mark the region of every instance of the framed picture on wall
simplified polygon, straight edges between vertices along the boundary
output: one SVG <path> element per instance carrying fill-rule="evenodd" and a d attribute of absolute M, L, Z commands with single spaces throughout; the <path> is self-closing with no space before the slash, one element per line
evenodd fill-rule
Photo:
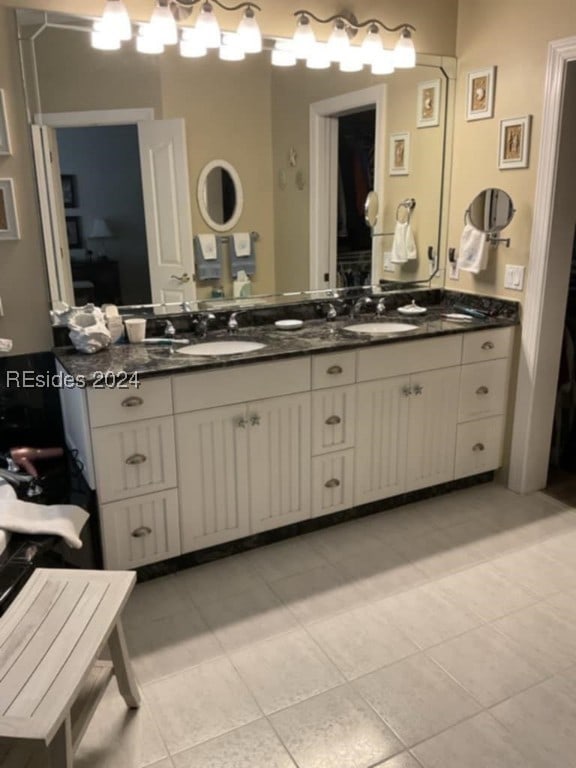
<path fill-rule="evenodd" d="M 10 139 L 6 111 L 4 90 L 0 88 L 0 155 L 11 155 Z"/>
<path fill-rule="evenodd" d="M 76 208 L 78 205 L 76 189 L 76 178 L 72 175 L 61 175 L 62 190 L 64 206 L 66 208 Z"/>
<path fill-rule="evenodd" d="M 494 99 L 495 87 L 496 67 L 492 66 L 484 69 L 475 70 L 468 73 L 467 87 L 466 118 L 469 121 L 483 119 L 492 118 L 494 113 Z"/>
<path fill-rule="evenodd" d="M 409 175 L 410 135 L 407 131 L 401 133 L 395 133 L 390 135 L 389 172 L 390 175 Z"/>
<path fill-rule="evenodd" d="M 441 83 L 440 79 L 436 79 L 419 83 L 417 87 L 417 127 L 421 128 L 439 126 L 439 108 Z"/>
<path fill-rule="evenodd" d="M 499 156 L 498 169 L 508 169 L 527 168 L 529 160 L 530 139 L 531 127 L 531 115 L 522 117 L 500 120 Z"/>
<path fill-rule="evenodd" d="M 66 229 L 69 249 L 79 248 L 82 246 L 81 229 L 81 219 L 77 215 L 72 217 L 66 217 Z"/>
<path fill-rule="evenodd" d="M 15 201 L 13 179 L 0 179 L 0 240 L 14 240 L 20 238 L 19 227 Z"/>

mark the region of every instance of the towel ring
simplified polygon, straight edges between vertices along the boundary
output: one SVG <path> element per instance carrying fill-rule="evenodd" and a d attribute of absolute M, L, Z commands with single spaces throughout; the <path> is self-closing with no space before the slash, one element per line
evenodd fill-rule
<path fill-rule="evenodd" d="M 399 215 L 401 208 L 405 208 L 407 211 L 407 222 L 409 222 L 413 211 L 416 205 L 416 200 L 413 198 L 406 198 L 399 203 L 396 210 L 396 214 L 395 218 L 398 223 L 406 223 L 399 220 Z"/>

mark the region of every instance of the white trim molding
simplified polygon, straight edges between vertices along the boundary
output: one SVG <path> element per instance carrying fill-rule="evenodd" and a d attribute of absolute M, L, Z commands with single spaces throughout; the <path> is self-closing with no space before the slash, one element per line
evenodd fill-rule
<path fill-rule="evenodd" d="M 512 490 L 523 494 L 546 487 L 557 380 L 564 321 L 565 302 L 560 302 L 559 268 L 558 259 L 552 266 L 550 257 L 556 194 L 566 72 L 569 61 L 576 60 L 576 37 L 554 41 L 549 44 L 542 118 L 542 125 L 527 283 L 525 296 L 515 409 L 508 483 Z"/>
<path fill-rule="evenodd" d="M 54 113 L 38 113 L 34 115 L 34 124 L 48 126 L 55 128 L 70 127 L 82 127 L 112 125 L 133 124 L 146 121 L 154 120 L 154 108 L 136 108 L 130 109 L 100 110 Z"/>

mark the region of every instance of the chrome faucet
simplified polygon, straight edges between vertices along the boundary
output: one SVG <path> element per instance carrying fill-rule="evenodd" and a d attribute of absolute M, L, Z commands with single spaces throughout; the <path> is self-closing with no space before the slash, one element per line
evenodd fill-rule
<path fill-rule="evenodd" d="M 200 338 L 204 338 L 206 336 L 210 320 L 211 321 L 216 320 L 216 316 L 212 313 L 204 313 L 196 321 L 196 333 Z"/>
<path fill-rule="evenodd" d="M 368 296 L 362 296 L 352 305 L 350 313 L 350 317 L 354 318 L 359 311 L 364 307 L 372 306 L 373 300 Z"/>
<path fill-rule="evenodd" d="M 386 310 L 385 300 L 382 296 L 382 298 L 380 298 L 376 306 L 375 312 L 376 316 L 380 317 L 385 314 Z"/>
<path fill-rule="evenodd" d="M 227 326 L 227 330 L 229 334 L 234 334 L 238 332 L 239 325 L 237 320 L 238 312 L 233 312 L 230 316 L 228 320 Z"/>
<path fill-rule="evenodd" d="M 334 320 L 337 316 L 337 312 L 336 308 L 333 303 L 329 303 L 325 306 L 327 306 L 326 315 L 326 319 L 327 321 Z"/>
<path fill-rule="evenodd" d="M 168 338 L 174 338 L 176 334 L 176 330 L 172 322 L 169 319 L 165 321 L 164 336 Z"/>

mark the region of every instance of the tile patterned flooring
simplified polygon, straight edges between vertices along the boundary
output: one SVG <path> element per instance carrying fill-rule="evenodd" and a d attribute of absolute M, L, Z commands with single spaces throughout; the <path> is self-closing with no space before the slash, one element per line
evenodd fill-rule
<path fill-rule="evenodd" d="M 576 768 L 576 510 L 542 493 L 522 497 L 493 484 L 463 490 L 269 546 L 137 586 L 125 613 L 126 634 L 145 702 L 140 710 L 128 713 L 113 683 L 100 704 L 75 760 L 76 768 L 411 768 Z"/>

